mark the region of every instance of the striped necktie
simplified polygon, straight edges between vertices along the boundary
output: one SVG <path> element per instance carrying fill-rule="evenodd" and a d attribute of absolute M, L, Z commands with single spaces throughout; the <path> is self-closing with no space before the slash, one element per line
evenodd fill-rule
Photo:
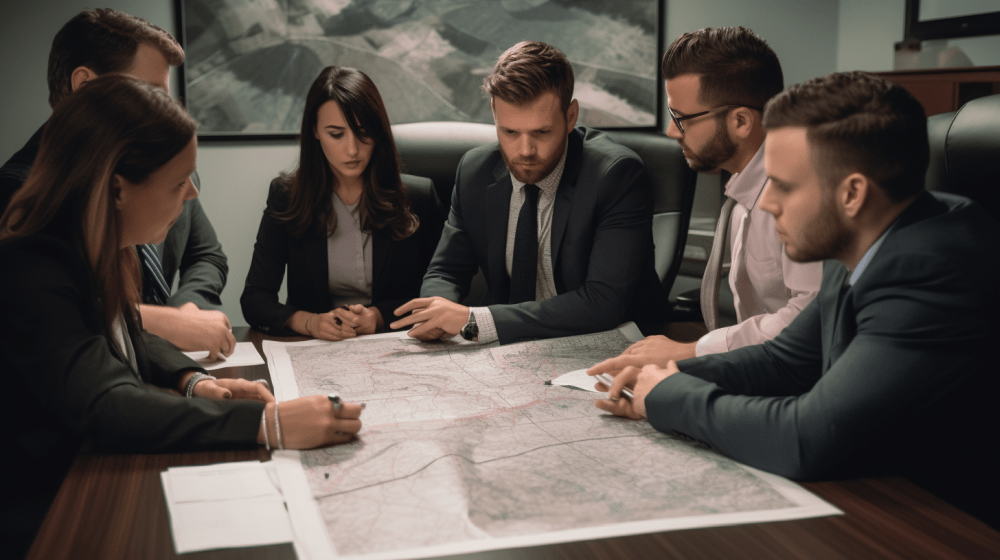
<path fill-rule="evenodd" d="M 163 276 L 162 265 L 154 244 L 136 245 L 137 252 L 141 266 L 143 302 L 147 304 L 166 305 L 170 290 Z"/>

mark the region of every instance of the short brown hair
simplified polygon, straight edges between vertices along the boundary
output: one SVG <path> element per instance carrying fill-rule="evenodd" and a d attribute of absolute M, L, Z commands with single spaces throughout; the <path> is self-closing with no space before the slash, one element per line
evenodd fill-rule
<path fill-rule="evenodd" d="M 704 28 L 681 35 L 669 46 L 662 59 L 661 68 L 664 79 L 672 79 L 680 75 L 692 74 L 701 76 L 699 97 L 702 102 L 710 106 L 737 105 L 760 108 L 783 88 L 783 76 L 781 66 L 776 55 L 766 42 L 752 31 L 743 27 Z"/>
<path fill-rule="evenodd" d="M 567 112 L 572 101 L 574 85 L 574 75 L 572 66 L 562 51 L 545 43 L 533 41 L 523 41 L 511 47 L 500 56 L 492 73 L 484 79 L 482 88 L 491 98 L 498 98 L 511 104 L 520 104 L 534 100 L 547 91 L 555 91 L 559 97 L 563 113 Z"/>
<path fill-rule="evenodd" d="M 924 179 L 929 159 L 929 147 L 925 112 L 921 104 L 904 88 L 893 82 L 865 72 L 834 73 L 791 86 L 769 102 L 764 112 L 763 125 L 766 130 L 788 127 L 805 127 L 812 152 L 813 165 L 828 185 L 834 185 L 851 173 L 860 172 L 874 181 L 892 201 L 899 202 L 919 193 L 924 187 Z"/>
<path fill-rule="evenodd" d="M 72 92 L 71 75 L 76 68 L 83 66 L 100 75 L 125 71 L 132 63 L 140 44 L 147 44 L 157 48 L 172 66 L 178 66 L 183 63 L 185 56 L 183 49 L 171 34 L 141 18 L 111 9 L 84 10 L 74 17 L 62 27 L 53 40 L 48 63 L 49 104 L 53 108 Z"/>

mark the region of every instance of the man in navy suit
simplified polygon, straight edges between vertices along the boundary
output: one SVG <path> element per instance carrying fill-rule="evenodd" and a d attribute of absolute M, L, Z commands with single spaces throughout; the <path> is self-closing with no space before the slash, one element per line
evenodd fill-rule
<path fill-rule="evenodd" d="M 521 42 L 500 56 L 493 73 L 485 79 L 483 89 L 490 96 L 499 143 L 470 150 L 459 164 L 449 218 L 421 288 L 421 296 L 398 308 L 396 315 L 412 314 L 394 322 L 393 329 L 416 324 L 409 335 L 424 340 L 461 334 L 466 340 L 511 342 L 608 330 L 630 319 L 641 323 L 662 313 L 663 293 L 654 270 L 651 227 L 652 191 L 640 157 L 599 131 L 575 127 L 580 106 L 573 98 L 573 69 L 563 52 L 542 42 Z M 488 287 L 481 307 L 470 308 L 458 303 L 467 293 L 476 268 L 482 268 Z"/>
<path fill-rule="evenodd" d="M 820 293 L 778 337 L 763 344 L 675 363 L 637 343 L 630 352 L 592 367 L 589 373 L 615 373 L 609 397 L 617 397 L 624 386 L 633 387 L 634 400 L 600 400 L 596 406 L 618 415 L 647 420 L 659 430 L 689 435 L 748 465 L 795 479 L 822 479 L 892 474 L 905 476 L 996 526 L 999 496 L 993 446 L 1000 423 L 1000 411 L 994 402 L 1000 380 L 992 347 L 1000 336 L 1000 301 L 996 296 L 1000 265 L 992 254 L 1000 243 L 1000 227 L 980 206 L 960 196 L 924 192 L 924 177 L 930 155 L 923 107 L 903 87 L 869 74 L 854 72 L 817 78 L 787 89 L 769 102 L 765 110 L 765 164 L 769 180 L 758 203 L 770 213 L 790 259 L 801 262 L 826 260 Z"/>

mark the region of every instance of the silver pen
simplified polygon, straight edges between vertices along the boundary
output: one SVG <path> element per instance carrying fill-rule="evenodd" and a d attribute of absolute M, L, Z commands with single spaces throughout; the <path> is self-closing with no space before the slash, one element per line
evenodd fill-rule
<path fill-rule="evenodd" d="M 614 378 L 607 373 L 603 373 L 595 376 L 597 380 L 602 382 L 610 388 L 613 382 Z M 622 387 L 621 394 L 629 400 L 633 400 L 634 396 L 632 391 L 626 387 Z M 616 398 L 611 400 L 617 400 Z"/>

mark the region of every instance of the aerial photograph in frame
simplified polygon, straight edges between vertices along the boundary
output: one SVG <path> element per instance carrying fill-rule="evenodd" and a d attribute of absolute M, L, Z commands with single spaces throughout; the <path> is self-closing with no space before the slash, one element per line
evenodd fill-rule
<path fill-rule="evenodd" d="M 200 124 L 199 137 L 225 136 L 296 135 L 299 130 L 307 90 L 322 68 L 331 65 L 356 67 L 368 74 L 379 88 L 392 123 L 438 121 L 493 122 L 489 102 L 479 87 L 502 51 L 522 40 L 540 40 L 561 48 L 575 67 L 575 97 L 581 104 L 580 125 L 609 128 L 656 126 L 659 10 L 659 0 L 353 0 L 179 0 L 187 58 L 182 73 L 186 106 Z"/>

